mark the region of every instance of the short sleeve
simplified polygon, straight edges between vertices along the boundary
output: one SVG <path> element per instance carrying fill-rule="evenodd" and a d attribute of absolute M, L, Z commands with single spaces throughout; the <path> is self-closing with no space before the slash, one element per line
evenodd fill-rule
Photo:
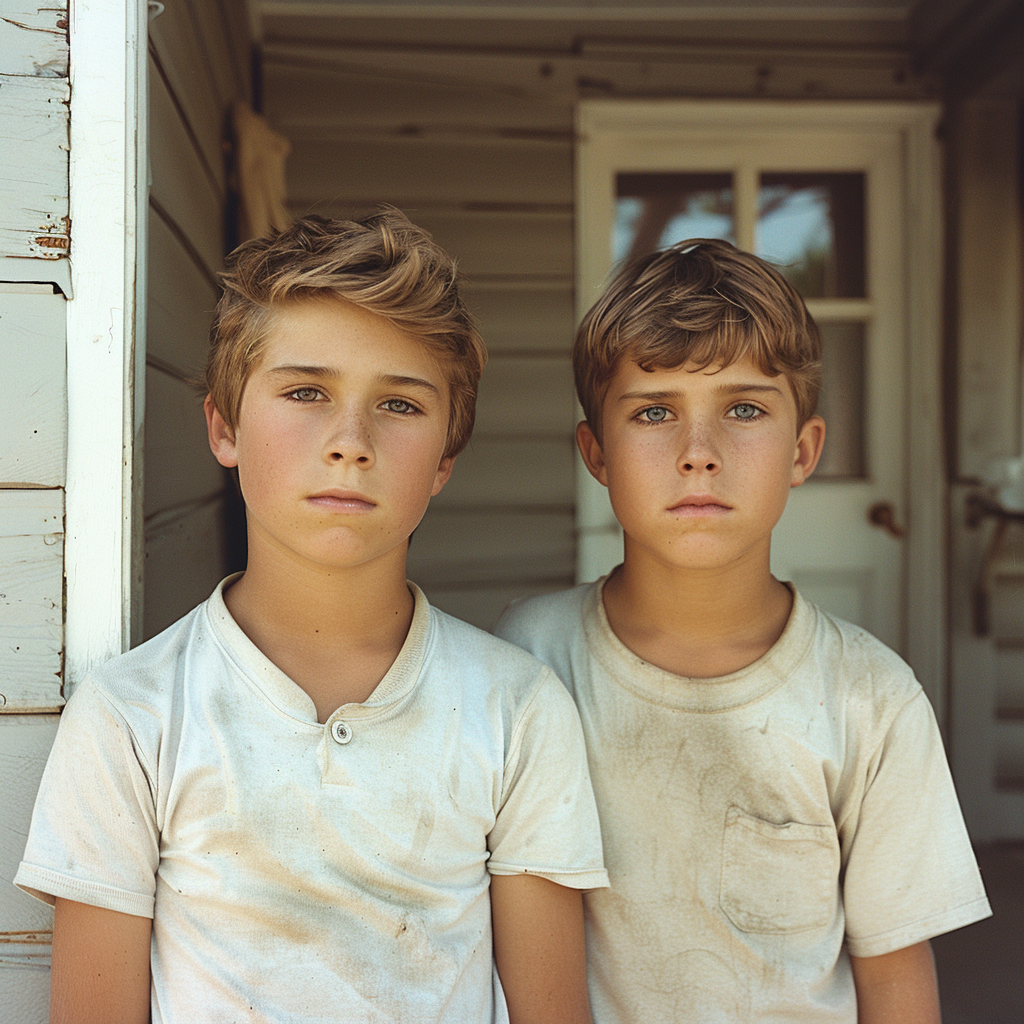
<path fill-rule="evenodd" d="M 852 956 L 869 957 L 894 951 L 987 917 L 991 913 L 960 809 L 932 709 L 922 691 L 897 713 L 874 760 L 874 775 L 867 783 L 847 861 L 843 891 L 848 946 Z"/>
<path fill-rule="evenodd" d="M 604 868 L 599 824 L 578 712 L 569 694 L 549 669 L 544 669 L 540 685 L 514 727 L 506 761 L 500 810 L 488 839 L 490 854 L 488 869 L 493 875 L 536 874 L 569 888 L 590 889 L 608 886 L 607 874 Z"/>
<path fill-rule="evenodd" d="M 57 897 L 143 917 L 153 917 L 156 872 L 159 862 L 159 836 L 150 778 L 126 722 L 94 685 L 87 681 L 78 688 L 63 711 L 54 744 L 41 780 L 24 856 L 14 881 L 24 891 L 52 905 Z"/>

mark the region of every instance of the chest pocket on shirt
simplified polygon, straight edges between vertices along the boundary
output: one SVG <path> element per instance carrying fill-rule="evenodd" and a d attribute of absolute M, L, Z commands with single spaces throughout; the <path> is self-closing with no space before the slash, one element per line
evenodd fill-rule
<path fill-rule="evenodd" d="M 838 899 L 839 847 L 834 827 L 791 822 L 779 825 L 757 818 L 734 806 L 727 811 L 723 845 L 720 906 L 732 923 L 741 931 L 753 933 L 784 933 L 826 927 L 832 919 Z"/>

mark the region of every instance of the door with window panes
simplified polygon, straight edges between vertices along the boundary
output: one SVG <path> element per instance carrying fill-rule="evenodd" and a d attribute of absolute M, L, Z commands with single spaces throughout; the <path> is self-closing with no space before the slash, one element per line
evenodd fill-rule
<path fill-rule="evenodd" d="M 627 117 L 607 119 L 598 103 L 581 111 L 578 159 L 578 315 L 597 297 L 609 274 L 622 261 L 690 237 L 721 237 L 774 263 L 800 291 L 822 331 L 824 383 L 819 408 L 828 425 L 824 455 L 811 481 L 791 492 L 788 506 L 773 535 L 772 568 L 777 578 L 793 581 L 807 598 L 843 618 L 863 625 L 897 651 L 906 651 L 906 546 L 907 514 L 905 241 L 907 212 L 903 135 L 887 125 L 829 126 L 827 120 L 801 127 L 798 115 L 780 126 L 747 114 L 742 125 L 686 122 L 687 105 L 645 105 L 652 113 L 640 123 Z M 579 579 L 592 579 L 609 570 L 621 558 L 621 537 L 604 490 L 582 468 L 578 475 Z"/>

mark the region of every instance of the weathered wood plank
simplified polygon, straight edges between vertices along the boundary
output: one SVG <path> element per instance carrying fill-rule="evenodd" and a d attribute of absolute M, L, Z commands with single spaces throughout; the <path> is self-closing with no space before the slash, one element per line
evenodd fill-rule
<path fill-rule="evenodd" d="M 490 353 L 536 351 L 570 353 L 575 324 L 572 286 L 556 284 L 548 287 L 521 285 L 498 287 L 484 283 L 467 282 L 462 293 L 478 321 L 482 335 Z"/>
<path fill-rule="evenodd" d="M 571 366 L 567 356 L 563 358 L 495 358 L 488 363 L 480 385 L 475 430 L 476 437 L 549 437 L 561 439 L 572 435 L 577 420 Z"/>
<path fill-rule="evenodd" d="M 468 512 L 437 507 L 429 510 L 411 540 L 408 563 L 408 577 L 425 586 L 465 585 L 471 583 L 494 586 L 561 576 L 571 578 L 574 566 L 575 535 L 572 511 L 532 514 L 519 514 L 504 511 Z"/>
<path fill-rule="evenodd" d="M 147 639 L 170 625 L 197 604 L 206 599 L 224 574 L 223 501 L 217 500 L 175 520 L 159 522 L 147 529 L 146 541 L 144 635 Z"/>
<path fill-rule="evenodd" d="M 201 400 L 189 385 L 150 365 L 146 374 L 146 421 L 144 451 L 144 513 L 147 518 L 157 512 L 216 494 L 225 486 L 224 471 L 210 451 Z"/>
<path fill-rule="evenodd" d="M 272 55 L 264 63 L 266 114 L 276 129 L 296 140 L 323 135 L 336 138 L 340 131 L 386 134 L 414 130 L 429 132 L 450 130 L 465 132 L 496 132 L 508 137 L 531 135 L 543 138 L 562 138 L 571 145 L 574 101 L 568 96 L 555 101 L 549 96 L 534 97 L 485 86 L 471 80 L 438 81 L 421 75 L 413 78 L 364 61 L 356 67 Z M 310 105 L 308 96 L 317 95 L 318 103 Z"/>
<path fill-rule="evenodd" d="M 290 196 L 299 205 L 337 194 L 361 201 L 383 195 L 394 196 L 401 205 L 432 204 L 560 204 L 571 212 L 573 198 L 572 147 L 569 140 L 555 144 L 458 139 L 432 140 L 409 136 L 392 140 L 366 139 L 343 141 L 306 140 L 295 142 L 288 163 Z"/>
<path fill-rule="evenodd" d="M 151 65 L 149 77 L 150 89 L 150 163 L 152 170 L 152 197 L 189 239 L 204 261 L 210 273 L 216 273 L 220 268 L 223 256 L 222 198 L 218 193 L 216 185 L 207 174 L 175 108 L 161 77 Z"/>
<path fill-rule="evenodd" d="M 4 169 L 0 179 L 0 256 L 29 257 L 56 259 L 67 255 L 69 245 L 68 138 L 70 90 L 67 79 L 19 76 L 0 74 L 0 150 L 4 155 Z"/>
<path fill-rule="evenodd" d="M 52 78 L 66 78 L 68 73 L 68 28 L 67 3 L 56 0 L 49 6 L 31 5 L 23 0 L 4 0 L 0 5 L 0 74 Z"/>
<path fill-rule="evenodd" d="M 196 264 L 159 215 L 151 212 L 149 219 L 147 321 L 147 352 L 185 374 L 197 373 L 205 364 L 208 346 L 208 332 L 218 295 L 207 276 Z"/>
<path fill-rule="evenodd" d="M 58 294 L 0 292 L 0 411 L 0 487 L 42 486 L 54 487 L 63 486 L 65 473 L 67 410 L 65 355 L 65 298 Z"/>
<path fill-rule="evenodd" d="M 184 111 L 190 127 L 198 141 L 208 166 L 217 178 L 220 188 L 224 188 L 224 157 L 222 145 L 227 107 L 221 99 L 203 40 L 198 37 L 198 30 L 187 4 L 173 3 L 166 5 L 162 14 L 150 23 L 150 43 L 175 99 Z"/>
<path fill-rule="evenodd" d="M 565 284 L 571 280 L 573 269 L 572 213 L 553 213 L 420 210 L 413 206 L 403 209 L 410 219 L 430 232 L 438 243 L 458 260 L 459 267 L 471 286 L 485 284 L 489 278 L 520 278 L 524 284 L 543 279 Z M 347 219 L 357 210 L 326 198 L 316 206 L 316 213 Z M 393 197 L 381 192 L 379 202 L 391 202 Z M 300 215 L 308 211 L 291 205 L 292 213 Z"/>
<path fill-rule="evenodd" d="M 467 449 L 459 456 L 452 476 L 442 492 L 431 501 L 434 506 L 447 508 L 485 507 L 492 508 L 534 506 L 572 506 L 574 499 L 574 444 L 570 435 L 561 440 L 481 439 L 472 441 Z"/>
<path fill-rule="evenodd" d="M 17 967 L 0 971 L 0 1005 L 4 1006 L 9 1020 L 18 1024 L 47 1024 L 49 1017 L 49 971 L 33 967 Z"/>
<path fill-rule="evenodd" d="M 246 0 L 188 0 L 199 27 L 220 85 L 222 100 L 227 104 L 238 98 L 250 101 L 252 46 L 253 42 L 250 33 L 250 9 Z"/>
<path fill-rule="evenodd" d="M 0 713 L 28 710 L 52 710 L 62 705 L 63 591 L 63 489 L 0 490 Z"/>
<path fill-rule="evenodd" d="M 561 52 L 531 52 L 528 39 L 520 52 L 495 53 L 489 46 L 449 48 L 442 44 L 388 46 L 386 29 L 367 45 L 346 46 L 344 38 L 329 48 L 298 39 L 290 42 L 279 37 L 264 44 L 266 64 L 336 69 L 351 74 L 361 71 L 373 80 L 404 82 L 410 90 L 446 84 L 475 88 L 512 104 L 571 107 L 581 91 L 590 95 L 651 98 L 668 96 L 776 98 L 806 99 L 810 94 L 841 98 L 925 98 L 931 82 L 908 72 L 908 59 L 903 45 L 859 46 L 852 51 L 832 37 L 813 46 L 765 40 L 761 46 L 750 46 L 749 36 L 740 44 L 709 45 L 700 39 L 641 46 L 622 40 L 587 40 L 584 53 L 573 53 L 570 39 Z M 688 31 L 700 31 L 690 21 Z M 832 34 L 840 22 L 830 23 Z"/>
<path fill-rule="evenodd" d="M 23 854 L 38 786 L 57 729 L 59 715 L 0 715 L 0 793 L 4 794 L 3 826 L 0 830 L 0 920 L 3 930 L 0 934 L 0 960 L 15 958 L 19 952 L 14 946 L 29 947 L 32 937 L 52 930 L 52 911 L 48 906 L 22 892 L 11 884 Z"/>
<path fill-rule="evenodd" d="M 571 275 L 573 264 L 572 214 L 490 213 L 426 213 L 419 215 L 412 211 L 412 219 L 431 232 L 437 241 L 457 258 L 462 271 L 472 282 L 475 275 Z"/>

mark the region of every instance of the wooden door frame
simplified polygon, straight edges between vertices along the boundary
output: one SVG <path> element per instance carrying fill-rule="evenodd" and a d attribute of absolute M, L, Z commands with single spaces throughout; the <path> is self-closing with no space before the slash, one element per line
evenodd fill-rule
<path fill-rule="evenodd" d="M 70 7 L 70 143 L 71 293 L 67 306 L 68 430 L 65 565 L 65 697 L 90 669 L 130 647 L 133 619 L 142 622 L 132 605 L 140 596 L 141 481 L 139 474 L 144 397 L 145 350 L 144 338 L 147 193 L 147 0 L 76 0 Z"/>
<path fill-rule="evenodd" d="M 905 506 L 910 524 L 906 540 L 907 607 L 906 614 L 907 655 L 933 704 L 940 722 L 944 721 L 947 676 L 946 515 L 947 490 L 943 454 L 941 368 L 942 243 L 940 157 L 936 131 L 941 109 L 934 103 L 685 100 L 583 100 L 577 109 L 576 188 L 576 283 L 577 321 L 597 296 L 587 291 L 588 283 L 603 276 L 608 265 L 609 224 L 581 213 L 594 195 L 609 194 L 608 170 L 599 148 L 610 137 L 656 140 L 684 131 L 713 135 L 720 130 L 837 131 L 884 131 L 897 133 L 901 141 L 905 183 L 905 279 L 907 492 Z M 579 537 L 611 537 L 607 516 L 594 512 L 593 492 L 597 486 L 583 468 L 577 474 L 577 524 Z"/>

